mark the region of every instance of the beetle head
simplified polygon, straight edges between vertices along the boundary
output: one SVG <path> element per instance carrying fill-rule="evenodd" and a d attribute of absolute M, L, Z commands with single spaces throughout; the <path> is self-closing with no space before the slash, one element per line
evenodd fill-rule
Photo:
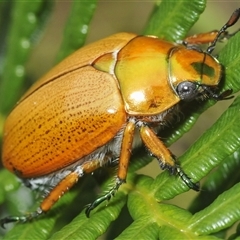
<path fill-rule="evenodd" d="M 212 98 L 219 101 L 220 100 L 224 100 L 232 98 L 234 96 L 229 96 L 232 94 L 232 90 L 230 89 L 227 90 L 221 93 L 220 94 L 216 93 L 216 87 L 207 86 L 207 85 L 198 84 L 195 82 L 187 81 L 183 81 L 177 86 L 176 91 L 181 100 L 187 101 L 191 101 L 195 99 L 199 99 Z"/>
<path fill-rule="evenodd" d="M 190 49 L 179 46 L 180 47 L 175 47 L 170 51 L 169 58 L 169 74 L 168 79 L 171 86 L 177 96 L 182 100 L 187 101 L 191 101 L 195 99 L 204 99 L 209 97 L 218 100 L 226 99 L 231 93 L 230 89 L 219 95 L 215 92 L 221 78 L 222 69 L 217 59 L 211 55 L 207 53 L 197 49 Z"/>
<path fill-rule="evenodd" d="M 234 35 L 238 30 L 233 34 L 229 34 L 226 30 L 233 25 L 239 20 L 240 16 L 240 7 L 233 12 L 233 13 L 225 25 L 218 31 L 216 36 L 207 49 L 206 52 L 202 52 L 201 49 L 196 48 L 188 49 L 189 48 L 182 49 L 176 47 L 172 49 L 169 55 L 170 62 L 169 67 L 169 75 L 170 84 L 175 92 L 181 99 L 186 101 L 190 101 L 197 98 L 203 98 L 210 97 L 217 100 L 222 100 L 231 98 L 232 89 L 228 89 L 220 94 L 215 93 L 216 87 L 220 81 L 221 75 L 221 66 L 215 58 L 211 54 L 214 49 L 215 49 L 216 43 L 225 37 L 228 38 Z M 175 58 L 181 59 L 189 66 L 189 70 L 180 60 L 179 64 L 181 65 L 177 71 L 173 69 L 174 64 L 176 64 L 176 61 L 173 56 L 175 56 Z M 188 76 L 184 78 L 178 74 L 181 70 L 185 74 L 187 70 L 191 76 Z M 172 56 L 174 61 L 172 63 Z M 201 54 L 203 58 L 201 59 Z"/>

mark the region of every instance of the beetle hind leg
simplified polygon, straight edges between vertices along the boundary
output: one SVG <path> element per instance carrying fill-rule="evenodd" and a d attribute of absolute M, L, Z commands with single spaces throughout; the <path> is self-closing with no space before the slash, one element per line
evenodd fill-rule
<path fill-rule="evenodd" d="M 5 225 L 9 223 L 19 222 L 24 223 L 29 221 L 37 217 L 43 213 L 42 209 L 40 207 L 35 211 L 26 215 L 20 216 L 9 216 L 4 218 L 0 220 L 0 223 L 1 227 L 5 229 Z"/>
<path fill-rule="evenodd" d="M 4 229 L 4 225 L 8 223 L 15 222 L 19 222 L 23 223 L 31 220 L 48 211 L 60 198 L 67 191 L 77 182 L 79 178 L 79 174 L 75 172 L 71 172 L 60 181 L 49 193 L 43 200 L 39 207 L 38 206 L 37 210 L 25 215 L 21 216 L 11 216 L 4 218 L 0 220 L 0 224 Z"/>

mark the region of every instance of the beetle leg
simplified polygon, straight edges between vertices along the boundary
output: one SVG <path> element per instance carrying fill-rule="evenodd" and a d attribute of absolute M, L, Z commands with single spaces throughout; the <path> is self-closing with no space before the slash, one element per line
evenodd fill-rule
<path fill-rule="evenodd" d="M 26 215 L 20 216 L 12 216 L 6 217 L 0 220 L 0 224 L 4 229 L 4 225 L 11 222 L 21 222 L 23 223 L 32 220 L 32 219 L 37 217 L 43 213 L 49 211 L 52 206 L 74 185 L 75 185 L 81 175 L 81 174 L 79 174 L 82 170 L 82 174 L 87 173 L 91 173 L 92 172 L 106 163 L 112 158 L 111 154 L 106 154 L 106 155 L 103 160 L 95 159 L 91 159 L 91 161 L 87 161 L 83 163 L 80 167 L 81 171 L 77 172 L 72 172 L 62 179 L 49 193 L 44 199 L 40 205 L 41 206 L 37 208 L 37 210 Z M 29 181 L 25 180 L 23 180 L 27 182 Z"/>
<path fill-rule="evenodd" d="M 0 223 L 1 227 L 5 229 L 5 224 L 11 223 L 14 222 L 19 222 L 23 223 L 28 221 L 40 215 L 41 213 L 42 215 L 42 211 L 40 207 L 37 210 L 27 215 L 21 216 L 12 216 L 6 217 L 0 220 Z"/>
<path fill-rule="evenodd" d="M 124 131 L 123 139 L 121 148 L 121 152 L 119 160 L 118 171 L 117 177 L 120 182 L 125 182 L 127 174 L 131 152 L 134 135 L 135 126 L 134 122 L 128 122 Z"/>
<path fill-rule="evenodd" d="M 59 199 L 60 197 L 64 195 L 66 191 L 67 191 L 74 185 L 75 185 L 79 178 L 79 175 L 75 172 L 71 172 L 70 174 L 66 176 L 63 180 L 61 180 L 58 184 L 49 194 L 43 201 L 40 206 L 43 212 L 47 212 Z"/>
<path fill-rule="evenodd" d="M 0 220 L 0 224 L 4 229 L 4 225 L 11 222 L 21 222 L 23 223 L 33 219 L 37 217 L 43 213 L 48 211 L 59 199 L 67 191 L 78 181 L 79 176 L 76 172 L 72 172 L 68 175 L 58 183 L 58 185 L 53 188 L 49 194 L 43 201 L 40 206 L 40 207 L 37 208 L 37 210 L 24 216 L 12 216 L 4 218 Z"/>
<path fill-rule="evenodd" d="M 214 48 L 217 41 L 220 41 L 224 39 L 228 39 L 234 35 L 240 30 L 238 28 L 238 30 L 231 34 L 226 31 L 229 27 L 233 26 L 238 20 L 240 16 L 240 8 L 239 8 L 235 10 L 228 21 L 219 31 L 215 30 L 210 32 L 197 34 L 196 35 L 190 36 L 184 39 L 183 43 L 186 45 L 191 44 L 204 44 L 211 43 L 211 45 L 208 49 L 207 52 L 211 53 Z"/>
<path fill-rule="evenodd" d="M 188 45 L 194 45 L 205 44 L 209 44 L 213 42 L 217 37 L 217 41 L 220 42 L 228 39 L 235 35 L 238 31 L 239 33 L 239 29 L 232 33 L 230 33 L 227 31 L 222 32 L 218 37 L 219 31 L 215 30 L 205 33 L 196 34 L 188 37 L 184 39 L 182 43 L 187 46 Z"/>
<path fill-rule="evenodd" d="M 207 44 L 213 42 L 217 35 L 218 35 L 218 31 L 217 30 L 213 30 L 215 31 L 212 31 L 205 33 L 196 34 L 188 37 L 183 40 L 183 42 L 185 45 L 198 44 Z"/>
<path fill-rule="evenodd" d="M 140 135 L 142 140 L 145 145 L 150 151 L 158 160 L 162 169 L 168 168 L 172 173 L 177 173 L 186 184 L 188 187 L 197 191 L 199 190 L 199 188 L 198 184 L 193 183 L 189 177 L 184 173 L 180 166 L 176 164 L 175 159 L 175 158 L 171 152 L 148 126 L 141 126 L 140 131 Z"/>
<path fill-rule="evenodd" d="M 114 196 L 116 192 L 119 188 L 126 180 L 129 163 L 131 152 L 134 135 L 135 126 L 134 122 L 128 122 L 128 123 L 125 128 L 123 135 L 121 150 L 118 167 L 118 171 L 116 180 L 115 184 L 104 196 L 100 197 L 94 201 L 94 202 L 87 205 L 86 208 L 85 212 L 87 217 L 91 216 L 90 215 L 90 212 L 95 208 L 101 203 L 106 200 L 110 200 L 112 196 Z"/>

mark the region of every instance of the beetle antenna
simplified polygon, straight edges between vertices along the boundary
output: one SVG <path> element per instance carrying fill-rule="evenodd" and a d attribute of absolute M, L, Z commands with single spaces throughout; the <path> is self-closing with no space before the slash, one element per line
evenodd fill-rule
<path fill-rule="evenodd" d="M 207 53 L 211 54 L 212 52 L 215 48 L 216 44 L 220 37 L 222 33 L 226 32 L 227 29 L 235 24 L 238 20 L 240 16 L 240 8 L 239 8 L 235 10 L 226 24 L 219 30 L 217 35 L 214 40 L 211 44 L 207 49 Z"/>

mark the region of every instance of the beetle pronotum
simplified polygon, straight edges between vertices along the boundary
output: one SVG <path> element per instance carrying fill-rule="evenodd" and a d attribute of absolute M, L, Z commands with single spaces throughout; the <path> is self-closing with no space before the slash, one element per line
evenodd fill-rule
<path fill-rule="evenodd" d="M 33 189 L 49 186 L 48 193 L 36 211 L 24 216 L 6 217 L 0 221 L 2 225 L 11 222 L 25 222 L 49 210 L 59 198 L 70 188 L 74 185 L 83 174 L 90 173 L 109 162 L 118 160 L 118 170 L 115 184 L 110 191 L 87 206 L 86 213 L 88 217 L 91 210 L 104 201 L 110 199 L 126 179 L 132 145 L 135 131 L 139 131 L 140 138 L 152 155 L 156 157 L 162 168 L 166 168 L 179 175 L 189 188 L 198 190 L 198 185 L 192 182 L 176 162 L 175 158 L 156 135 L 151 126 L 161 125 L 165 123 L 180 101 L 211 98 L 218 100 L 226 99 L 231 93 L 231 89 L 220 94 L 216 94 L 216 88 L 221 78 L 221 65 L 211 54 L 215 47 L 217 41 L 224 37 L 231 36 L 225 30 L 236 23 L 240 15 L 240 9 L 237 9 L 226 24 L 219 31 L 197 35 L 185 39 L 181 44 L 171 43 L 152 36 L 140 36 L 129 33 L 119 33 L 84 47 L 80 49 L 64 60 L 33 85 L 20 100 L 7 118 L 4 130 L 3 143 L 3 153 L 2 157 L 4 166 L 23 180 L 25 184 Z M 210 43 L 206 51 L 202 51 L 197 44 Z"/>

